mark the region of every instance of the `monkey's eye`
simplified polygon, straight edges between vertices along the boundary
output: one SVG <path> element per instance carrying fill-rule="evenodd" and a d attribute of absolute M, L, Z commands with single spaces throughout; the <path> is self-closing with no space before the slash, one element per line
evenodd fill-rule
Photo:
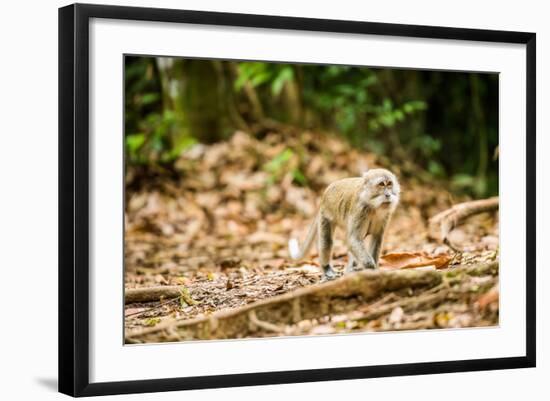
<path fill-rule="evenodd" d="M 378 183 L 378 187 L 380 187 L 381 188 L 385 186 L 385 182 L 382 181 Z"/>

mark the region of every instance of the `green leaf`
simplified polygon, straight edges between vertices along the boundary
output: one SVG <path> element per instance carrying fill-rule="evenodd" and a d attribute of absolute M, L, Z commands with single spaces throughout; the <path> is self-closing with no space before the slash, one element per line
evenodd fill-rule
<path fill-rule="evenodd" d="M 280 93 L 285 83 L 294 80 L 294 73 L 292 67 L 288 66 L 284 66 L 281 70 L 276 77 L 271 85 L 271 90 L 273 95 L 278 96 Z"/>
<path fill-rule="evenodd" d="M 264 165 L 264 169 L 272 173 L 279 173 L 288 160 L 293 156 L 294 152 L 290 149 L 286 149 L 280 153 L 276 156 L 270 161 Z"/>
<path fill-rule="evenodd" d="M 474 183 L 474 187 L 473 188 L 476 195 L 480 196 L 484 195 L 487 189 L 487 183 L 486 179 L 482 178 L 477 178 Z"/>
<path fill-rule="evenodd" d="M 414 113 L 416 111 L 426 110 L 427 108 L 427 103 L 423 101 L 409 101 L 403 105 L 403 109 L 405 113 L 410 114 Z"/>
<path fill-rule="evenodd" d="M 471 187 L 473 186 L 475 181 L 475 177 L 465 174 L 457 174 L 453 176 L 451 184 L 455 187 L 458 188 L 464 188 Z"/>
<path fill-rule="evenodd" d="M 160 323 L 161 319 L 157 317 L 153 317 L 145 320 L 145 325 L 150 326 L 154 326 Z"/>
<path fill-rule="evenodd" d="M 391 127 L 395 124 L 395 120 L 394 116 L 390 113 L 386 113 L 386 114 L 381 115 L 379 119 L 381 124 L 382 124 L 387 127 Z"/>
<path fill-rule="evenodd" d="M 141 98 L 141 104 L 143 105 L 147 105 L 156 102 L 160 97 L 158 93 L 145 93 Z"/>
<path fill-rule="evenodd" d="M 188 136 L 186 136 L 182 138 L 178 140 L 178 141 L 171 150 L 170 153 L 170 159 L 174 159 L 178 157 L 185 151 L 198 142 L 195 138 Z"/>
<path fill-rule="evenodd" d="M 432 174 L 436 176 L 440 176 L 440 177 L 445 175 L 445 171 L 442 165 L 438 162 L 434 160 L 430 160 L 428 164 L 428 171 Z"/>
<path fill-rule="evenodd" d="M 271 76 L 266 70 L 266 72 L 262 72 L 258 74 L 253 76 L 250 80 L 251 86 L 256 87 L 262 84 L 268 82 Z"/>
<path fill-rule="evenodd" d="M 304 186 L 307 185 L 307 180 L 304 174 L 297 168 L 293 170 L 292 173 L 293 180 L 300 184 Z"/>
<path fill-rule="evenodd" d="M 145 134 L 141 133 L 137 133 L 139 134 L 133 134 L 127 135 L 125 140 L 127 148 L 130 154 L 134 155 L 145 142 Z"/>
<path fill-rule="evenodd" d="M 248 77 L 243 74 L 240 74 L 237 78 L 234 83 L 234 88 L 236 91 L 240 91 L 245 85 L 248 81 Z"/>

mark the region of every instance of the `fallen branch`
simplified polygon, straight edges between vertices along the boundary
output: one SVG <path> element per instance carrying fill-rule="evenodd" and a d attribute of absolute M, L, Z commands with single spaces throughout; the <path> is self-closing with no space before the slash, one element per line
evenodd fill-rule
<path fill-rule="evenodd" d="M 430 224 L 435 226 L 439 225 L 440 229 L 440 240 L 456 251 L 460 251 L 449 241 L 448 237 L 451 231 L 465 220 L 474 215 L 486 212 L 490 212 L 498 210 L 499 206 L 499 197 L 493 197 L 486 199 L 466 202 L 455 205 L 448 209 L 436 215 L 430 219 Z"/>
<path fill-rule="evenodd" d="M 334 314 L 343 313 L 354 309 L 360 305 L 385 293 L 405 288 L 434 287 L 442 282 L 442 273 L 433 270 L 423 271 L 409 270 L 405 271 L 364 271 L 344 276 L 337 280 L 296 290 L 282 295 L 250 304 L 243 307 L 189 320 L 177 320 L 167 321 L 150 328 L 140 328 L 126 333 L 127 343 L 177 341 L 195 339 L 221 339 L 247 337 L 262 329 L 272 333 L 280 333 L 284 325 L 293 324 L 305 319 L 311 319 Z"/>
<path fill-rule="evenodd" d="M 137 316 L 139 316 L 150 312 L 161 308 L 167 305 L 177 302 L 179 300 L 176 298 L 174 298 L 164 302 L 160 302 L 160 303 L 152 307 L 148 308 L 146 308 L 137 312 L 126 314 L 125 312 L 125 319 L 127 319 L 131 317 L 134 318 Z"/>
<path fill-rule="evenodd" d="M 156 287 L 149 287 L 129 289 L 125 289 L 125 304 L 141 302 L 161 301 L 165 299 L 176 298 L 183 296 L 186 292 L 186 288 L 183 286 L 158 286 Z"/>

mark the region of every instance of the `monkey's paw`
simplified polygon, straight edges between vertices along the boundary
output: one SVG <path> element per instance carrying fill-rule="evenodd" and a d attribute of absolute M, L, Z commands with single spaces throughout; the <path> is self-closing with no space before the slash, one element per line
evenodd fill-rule
<path fill-rule="evenodd" d="M 364 264 L 364 269 L 372 269 L 372 270 L 376 269 L 376 265 L 373 260 L 366 260 Z"/>
<path fill-rule="evenodd" d="M 324 282 L 334 280 L 336 277 L 337 279 L 337 274 L 334 270 L 331 265 L 327 265 L 323 267 L 323 271 L 324 271 L 323 275 L 321 279 L 321 282 Z"/>
<path fill-rule="evenodd" d="M 361 271 L 363 268 L 360 266 L 354 261 L 353 263 L 349 263 L 347 264 L 345 269 L 345 273 L 351 273 L 359 271 Z"/>

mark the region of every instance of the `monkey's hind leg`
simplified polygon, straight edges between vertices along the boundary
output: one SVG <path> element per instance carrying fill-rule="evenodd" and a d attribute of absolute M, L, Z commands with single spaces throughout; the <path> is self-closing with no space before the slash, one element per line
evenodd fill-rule
<path fill-rule="evenodd" d="M 323 274 L 322 281 L 326 281 L 331 280 L 336 278 L 336 273 L 330 264 L 331 254 L 333 242 L 332 241 L 332 225 L 330 220 L 320 215 L 318 230 L 319 230 L 318 237 L 319 258 L 320 264 L 323 269 Z"/>

